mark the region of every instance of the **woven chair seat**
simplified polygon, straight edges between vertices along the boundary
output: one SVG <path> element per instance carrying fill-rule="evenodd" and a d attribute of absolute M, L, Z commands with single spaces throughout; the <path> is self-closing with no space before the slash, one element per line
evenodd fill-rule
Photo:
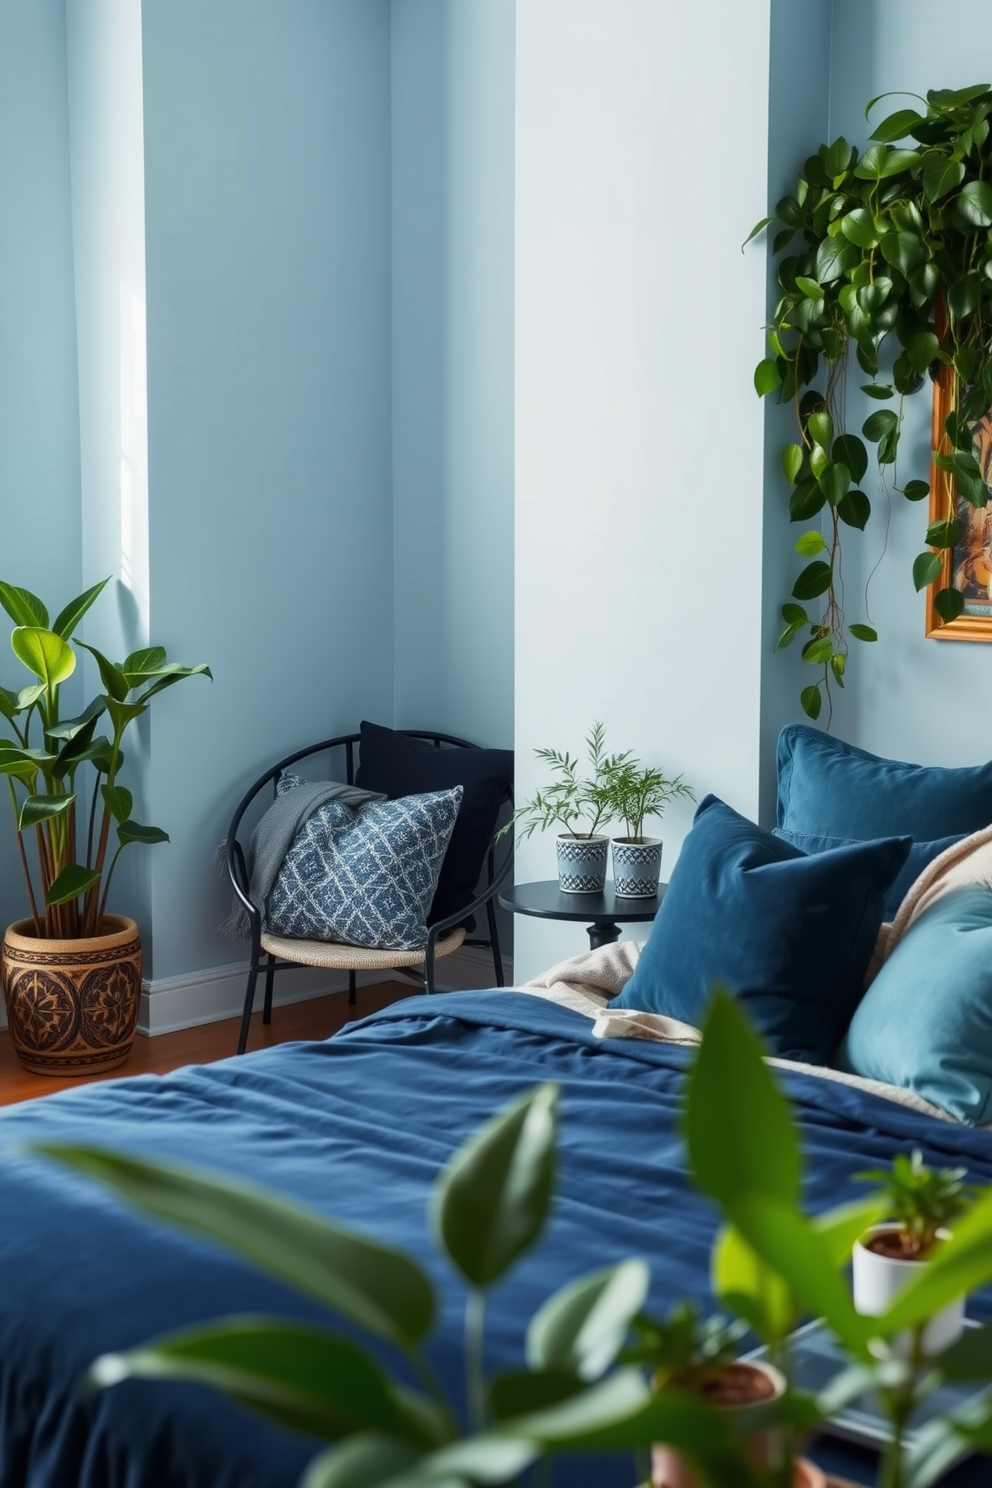
<path fill-rule="evenodd" d="M 345 944 L 281 937 L 263 932 L 260 939 L 261 948 L 274 956 L 296 964 L 318 967 L 360 971 L 419 966 L 424 963 L 424 952 L 357 947 Z M 443 957 L 457 950 L 465 940 L 466 932 L 465 927 L 458 927 L 436 942 L 435 958 Z"/>

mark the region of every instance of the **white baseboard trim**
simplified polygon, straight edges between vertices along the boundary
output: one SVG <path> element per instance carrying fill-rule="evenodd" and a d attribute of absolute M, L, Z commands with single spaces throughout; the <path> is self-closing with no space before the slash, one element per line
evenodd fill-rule
<path fill-rule="evenodd" d="M 247 971 L 243 962 L 143 983 L 138 1025 L 138 1033 L 154 1036 L 201 1024 L 239 1016 L 243 1008 Z M 277 1007 L 347 990 L 347 974 L 303 967 L 280 972 L 275 979 L 273 1005 Z M 439 990 L 486 988 L 494 985 L 493 967 L 489 951 L 467 946 L 438 962 L 436 981 Z M 383 971 L 358 975 L 358 987 L 399 978 L 397 972 Z M 264 996 L 264 978 L 258 977 L 254 1006 L 260 1010 Z M 504 962 L 507 984 L 512 985 L 512 962 Z M 417 990 L 411 981 L 411 995 Z"/>

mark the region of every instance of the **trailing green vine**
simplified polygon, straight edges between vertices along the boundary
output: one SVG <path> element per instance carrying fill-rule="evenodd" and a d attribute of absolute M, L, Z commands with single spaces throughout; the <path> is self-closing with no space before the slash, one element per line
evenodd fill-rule
<path fill-rule="evenodd" d="M 948 407 L 934 461 L 949 477 L 946 502 L 927 528 L 911 574 L 917 591 L 938 584 L 933 605 L 944 624 L 958 618 L 965 603 L 954 572 L 944 584 L 945 556 L 962 536 L 960 502 L 983 508 L 990 494 L 976 453 L 973 427 L 992 407 L 992 142 L 992 84 L 956 90 L 930 90 L 916 107 L 904 107 L 882 119 L 863 154 L 841 137 L 807 158 L 794 194 L 779 201 L 772 216 L 757 224 L 747 242 L 773 223 L 777 228 L 772 244 L 780 293 L 768 330 L 769 355 L 755 369 L 755 386 L 760 397 L 773 393 L 795 408 L 796 435 L 782 450 L 783 470 L 791 488 L 790 521 L 821 523 L 805 531 L 794 546 L 805 563 L 784 606 L 777 650 L 803 635 L 802 659 L 822 674 L 801 691 L 801 705 L 809 718 L 818 719 L 825 701 L 832 715 L 832 685 L 843 685 L 851 641 L 874 643 L 878 633 L 866 620 L 849 621 L 844 610 L 842 555 L 848 529 L 865 530 L 873 505 L 863 486 L 873 448 L 880 484 L 917 503 L 930 495 L 929 482 L 915 477 L 900 485 L 896 468 L 905 401 L 942 376 L 950 381 Z M 861 392 L 883 404 L 862 423 L 861 436 L 846 431 L 847 384 L 852 352 L 862 375 Z M 888 93 L 867 103 L 866 119 L 874 108 Z"/>

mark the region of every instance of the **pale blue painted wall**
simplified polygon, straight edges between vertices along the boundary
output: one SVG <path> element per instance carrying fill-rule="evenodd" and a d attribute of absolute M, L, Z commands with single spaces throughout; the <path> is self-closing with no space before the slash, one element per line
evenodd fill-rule
<path fill-rule="evenodd" d="M 389 720 L 392 704 L 390 389 L 389 5 L 385 0 L 144 0 L 151 635 L 180 660 L 210 662 L 217 682 L 190 681 L 162 698 L 153 724 L 149 793 L 152 818 L 173 833 L 174 846 L 157 850 L 153 868 L 154 976 L 160 978 L 239 959 L 240 948 L 216 934 L 226 895 L 210 864 L 238 797 L 264 764 L 303 741 L 346 730 L 363 714 Z"/>
<path fill-rule="evenodd" d="M 509 747 L 513 739 L 513 522 L 514 0 L 392 0 L 392 208 L 395 719 L 400 726 L 438 726 L 486 744 Z"/>
<path fill-rule="evenodd" d="M 62 0 L 0 0 L 0 199 L 3 225 L 0 231 L 0 510 L 4 522 L 0 578 L 36 591 L 56 610 L 80 588 L 80 470 L 70 209 L 65 16 Z M 0 804 L 0 914 L 3 924 L 28 912 L 5 802 Z M 0 612 L 0 684 L 18 687 L 31 680 L 9 651 L 7 616 Z"/>
<path fill-rule="evenodd" d="M 841 732 L 874 752 L 927 763 L 963 764 L 989 758 L 990 743 L 988 695 L 992 677 L 992 645 L 931 640 L 924 637 L 924 597 L 915 593 L 909 573 L 913 559 L 924 547 L 926 504 L 912 505 L 895 496 L 885 558 L 871 587 L 872 616 L 881 636 L 877 647 L 861 647 L 850 683 L 857 706 Z M 938 10 L 919 0 L 835 0 L 830 114 L 832 131 L 863 147 L 872 126 L 864 120 L 865 103 L 886 90 L 906 89 L 925 94 L 928 88 L 955 87 L 992 80 L 992 45 L 988 40 L 988 8 L 978 0 L 956 0 Z M 899 479 L 929 478 L 930 397 L 923 392 L 908 401 Z M 862 546 L 863 562 L 850 570 L 850 584 L 856 588 L 882 549 L 884 512 L 881 506 L 870 524 L 871 540 Z M 850 425 L 857 430 L 871 409 L 856 391 L 850 405 Z M 876 120 L 908 100 L 880 103 L 872 117 Z"/>

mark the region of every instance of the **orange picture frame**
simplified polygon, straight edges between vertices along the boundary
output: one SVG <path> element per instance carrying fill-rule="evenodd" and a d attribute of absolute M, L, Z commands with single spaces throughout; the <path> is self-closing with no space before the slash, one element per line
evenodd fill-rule
<path fill-rule="evenodd" d="M 992 642 L 992 498 L 987 508 L 974 508 L 958 494 L 952 474 L 939 468 L 931 456 L 929 512 L 931 524 L 956 515 L 963 529 L 959 543 L 941 553 L 941 575 L 927 590 L 925 635 L 930 638 L 963 641 Z M 931 449 L 937 453 L 946 442 L 944 423 L 953 406 L 954 376 L 952 367 L 940 366 L 933 390 Z M 992 471 L 992 408 L 975 425 L 975 452 L 987 481 Z M 954 621 L 944 622 L 934 607 L 934 594 L 953 582 L 965 596 L 965 610 Z"/>

